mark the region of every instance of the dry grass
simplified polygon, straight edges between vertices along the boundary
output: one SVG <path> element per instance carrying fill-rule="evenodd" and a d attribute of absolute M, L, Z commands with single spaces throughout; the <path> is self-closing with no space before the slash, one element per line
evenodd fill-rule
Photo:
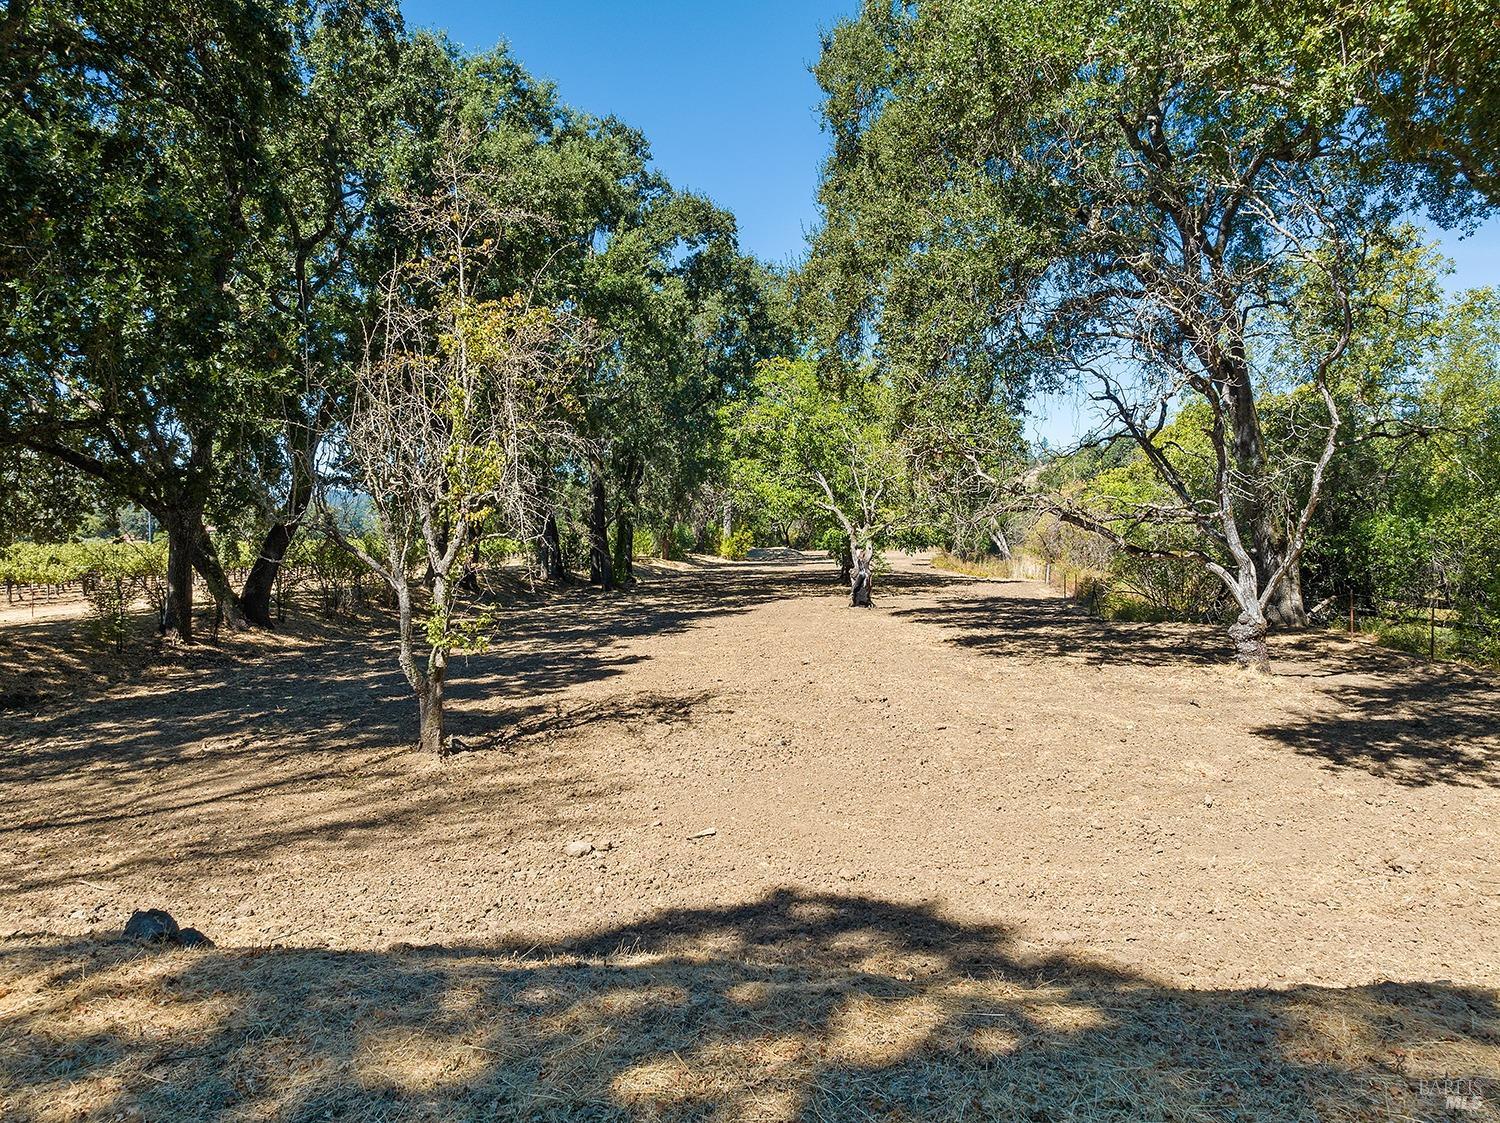
<path fill-rule="evenodd" d="M 1482 1096 L 1486 1107 L 1463 1118 L 1493 1120 L 1500 1097 L 1500 1017 L 1495 993 L 1436 985 L 1191 991 L 1060 957 L 1031 961 L 1010 953 L 1003 930 L 959 925 L 929 911 L 852 897 L 779 892 L 747 907 L 667 913 L 655 923 L 544 951 L 499 947 L 410 947 L 380 953 L 280 947 L 253 951 L 155 951 L 96 941 L 12 940 L 0 950 L 6 988 L 0 998 L 0 1118 L 44 1122 L 90 1119 L 247 1120 L 714 1119 L 1358 1120 L 1442 1119 L 1442 1081 Z"/>

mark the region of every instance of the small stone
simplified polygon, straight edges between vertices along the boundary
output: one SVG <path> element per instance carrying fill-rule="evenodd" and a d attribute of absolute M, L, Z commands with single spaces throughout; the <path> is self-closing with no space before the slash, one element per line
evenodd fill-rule
<path fill-rule="evenodd" d="M 717 829 L 713 827 L 709 827 L 688 836 L 689 839 L 697 839 L 711 837 L 717 834 Z"/>
<path fill-rule="evenodd" d="M 203 948 L 212 948 L 216 945 L 211 939 L 195 928 L 189 928 L 180 930 L 177 941 L 182 947 Z"/>
<path fill-rule="evenodd" d="M 154 943 L 176 942 L 180 934 L 179 926 L 170 914 L 160 909 L 134 910 L 124 929 L 124 938 Z"/>
<path fill-rule="evenodd" d="M 564 853 L 569 857 L 575 858 L 585 856 L 594 850 L 594 844 L 587 840 L 575 840 L 565 844 Z"/>
<path fill-rule="evenodd" d="M 844 881 L 853 881 L 855 878 L 855 874 L 849 868 L 841 868 L 838 872 L 838 877 Z"/>
<path fill-rule="evenodd" d="M 1212 796 L 1205 796 L 1203 802 L 1205 807 L 1212 807 L 1213 804 L 1213 800 Z"/>

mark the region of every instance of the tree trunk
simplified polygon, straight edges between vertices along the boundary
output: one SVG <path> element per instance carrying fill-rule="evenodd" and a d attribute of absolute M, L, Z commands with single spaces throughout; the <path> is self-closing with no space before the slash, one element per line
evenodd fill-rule
<path fill-rule="evenodd" d="M 1235 624 L 1230 627 L 1229 633 L 1236 647 L 1236 658 L 1240 665 L 1254 670 L 1265 671 L 1269 669 L 1269 660 L 1266 639 L 1267 621 L 1257 608 L 1242 610 Z"/>
<path fill-rule="evenodd" d="M 1288 568 L 1266 605 L 1265 615 L 1268 625 L 1275 628 L 1302 628 L 1307 626 L 1308 618 L 1302 594 L 1299 561 Z M 1256 531 L 1257 548 L 1255 558 L 1260 585 L 1263 589 L 1284 555 L 1286 543 L 1276 541 L 1277 536 L 1262 532 L 1268 528 L 1257 526 Z"/>
<path fill-rule="evenodd" d="M 174 519 L 170 521 L 163 520 L 168 536 L 168 549 L 166 575 L 167 585 L 166 613 L 161 626 L 164 634 L 169 628 L 185 643 L 193 642 L 193 586 L 194 578 L 193 555 L 194 532 L 185 520 Z"/>
<path fill-rule="evenodd" d="M 633 578 L 634 527 L 629 508 L 629 502 L 623 494 L 618 501 L 615 530 L 614 573 L 617 580 L 623 584 L 631 584 Z"/>
<path fill-rule="evenodd" d="M 873 549 L 855 547 L 851 543 L 852 572 L 850 606 L 871 607 L 872 581 L 871 565 L 873 557 Z"/>
<path fill-rule="evenodd" d="M 640 489 L 644 475 L 644 465 L 632 456 L 627 462 L 618 482 L 614 571 L 617 580 L 625 584 L 633 583 L 634 529 L 634 515 Z"/>
<path fill-rule="evenodd" d="M 606 490 L 602 465 L 595 464 L 590 480 L 592 503 L 589 529 L 590 545 L 590 583 L 601 586 L 606 591 L 614 588 L 613 572 L 608 537 L 608 519 Z"/>
<path fill-rule="evenodd" d="M 249 627 L 240 599 L 231 587 L 218 559 L 206 526 L 200 514 L 194 518 L 195 527 L 193 537 L 192 564 L 202 578 L 213 596 L 232 630 L 241 631 Z"/>
<path fill-rule="evenodd" d="M 300 524 L 300 520 L 274 524 L 267 533 L 255 560 L 247 576 L 240 595 L 240 605 L 247 622 L 255 627 L 273 628 L 275 623 L 272 611 L 272 596 L 281 567 Z"/>
<path fill-rule="evenodd" d="M 566 564 L 561 548 L 560 535 L 555 512 L 548 512 L 538 544 L 538 558 L 539 566 L 547 580 L 559 583 L 567 581 L 568 575 Z"/>
<path fill-rule="evenodd" d="M 1234 462 L 1246 496 L 1245 520 L 1251 531 L 1252 550 L 1259 587 L 1264 589 L 1285 555 L 1288 543 L 1268 490 L 1265 444 L 1256 406 L 1254 390 L 1248 366 L 1237 354 L 1226 372 L 1232 429 Z M 1275 627 L 1297 628 L 1306 626 L 1307 618 L 1302 596 L 1299 566 L 1292 565 L 1268 602 L 1264 615 L 1266 624 Z"/>
<path fill-rule="evenodd" d="M 420 717 L 419 750 L 441 756 L 447 755 L 444 735 L 444 713 L 443 680 L 441 674 L 429 673 L 426 681 L 417 692 Z"/>

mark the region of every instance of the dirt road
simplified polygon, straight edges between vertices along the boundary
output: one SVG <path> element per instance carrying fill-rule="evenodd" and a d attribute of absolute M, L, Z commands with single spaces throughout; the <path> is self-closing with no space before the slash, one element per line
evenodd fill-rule
<path fill-rule="evenodd" d="M 877 586 L 873 611 L 847 609 L 826 563 L 774 558 L 652 572 L 633 594 L 525 606 L 508 616 L 503 652 L 457 665 L 453 727 L 464 750 L 444 764 L 405 748 L 413 720 L 378 624 L 262 640 L 95 693 L 1 714 L 0 926 L 25 964 L 24 949 L 116 930 L 133 907 L 162 906 L 229 949 L 278 947 L 378 953 L 397 945 L 572 949 L 644 946 L 678 928 L 713 936 L 731 960 L 757 939 L 701 918 L 795 903 L 857 901 L 945 927 L 932 943 L 962 943 L 956 932 L 1002 933 L 1009 963 L 1092 963 L 1176 992 L 1411 982 L 1485 988 L 1500 984 L 1500 690 L 1487 678 L 1322 635 L 1279 648 L 1271 678 L 1246 677 L 1222 664 L 1223 640 L 1209 628 L 1102 623 L 1038 584 L 957 579 L 905 558 Z M 580 858 L 563 853 L 572 840 L 595 846 Z"/>
<path fill-rule="evenodd" d="M 847 610 L 822 564 L 762 563 L 657 575 L 633 597 L 519 612 L 507 655 L 472 660 L 456 669 L 454 729 L 469 751 L 442 765 L 402 748 L 410 707 L 377 639 L 362 651 L 347 638 L 175 670 L 134 687 L 4 720 L 8 926 L 80 933 L 144 901 L 170 908 L 230 945 L 310 938 L 341 946 L 503 936 L 555 941 L 676 907 L 749 899 L 778 886 L 939 903 L 962 918 L 1005 922 L 1030 941 L 1078 946 L 1192 984 L 1454 978 L 1500 983 L 1500 691 L 1462 672 L 1429 669 L 1362 644 L 1323 640 L 1283 654 L 1271 681 L 1248 680 L 1220 664 L 1223 644 L 1210 629 L 1102 624 L 1035 583 L 956 580 L 899 559 L 872 612 Z M 569 860 L 562 847 L 579 838 L 611 849 Z"/>

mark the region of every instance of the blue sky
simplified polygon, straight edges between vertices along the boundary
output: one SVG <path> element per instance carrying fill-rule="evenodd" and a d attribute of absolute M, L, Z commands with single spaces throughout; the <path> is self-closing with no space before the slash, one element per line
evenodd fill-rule
<path fill-rule="evenodd" d="M 819 90 L 809 71 L 820 50 L 820 31 L 859 8 L 856 0 L 572 0 L 404 0 L 404 10 L 411 26 L 446 30 L 459 44 L 479 51 L 504 40 L 531 73 L 556 83 L 564 101 L 597 115 L 612 114 L 646 133 L 658 166 L 676 186 L 701 192 L 737 215 L 743 248 L 779 265 L 795 262 L 804 253 L 806 233 L 817 223 L 816 188 L 827 140 L 818 123 Z M 1494 220 L 1469 239 L 1433 231 L 1455 266 L 1450 289 L 1500 284 L 1500 220 Z M 1034 435 L 1060 440 L 1079 428 L 1081 403 L 1050 399 L 1033 403 L 1048 416 L 1035 418 Z"/>
<path fill-rule="evenodd" d="M 858 7 L 856 0 L 657 0 L 646 3 L 601 0 L 405 0 L 403 6 L 409 25 L 445 30 L 469 49 L 487 49 L 503 39 L 530 73 L 556 82 L 563 101 L 597 115 L 613 115 L 646 133 L 658 166 L 677 187 L 699 191 L 737 215 L 743 247 L 774 264 L 801 257 L 807 231 L 816 219 L 815 191 L 826 144 L 818 120 L 819 90 L 809 70 L 819 54 L 819 31 Z"/>

